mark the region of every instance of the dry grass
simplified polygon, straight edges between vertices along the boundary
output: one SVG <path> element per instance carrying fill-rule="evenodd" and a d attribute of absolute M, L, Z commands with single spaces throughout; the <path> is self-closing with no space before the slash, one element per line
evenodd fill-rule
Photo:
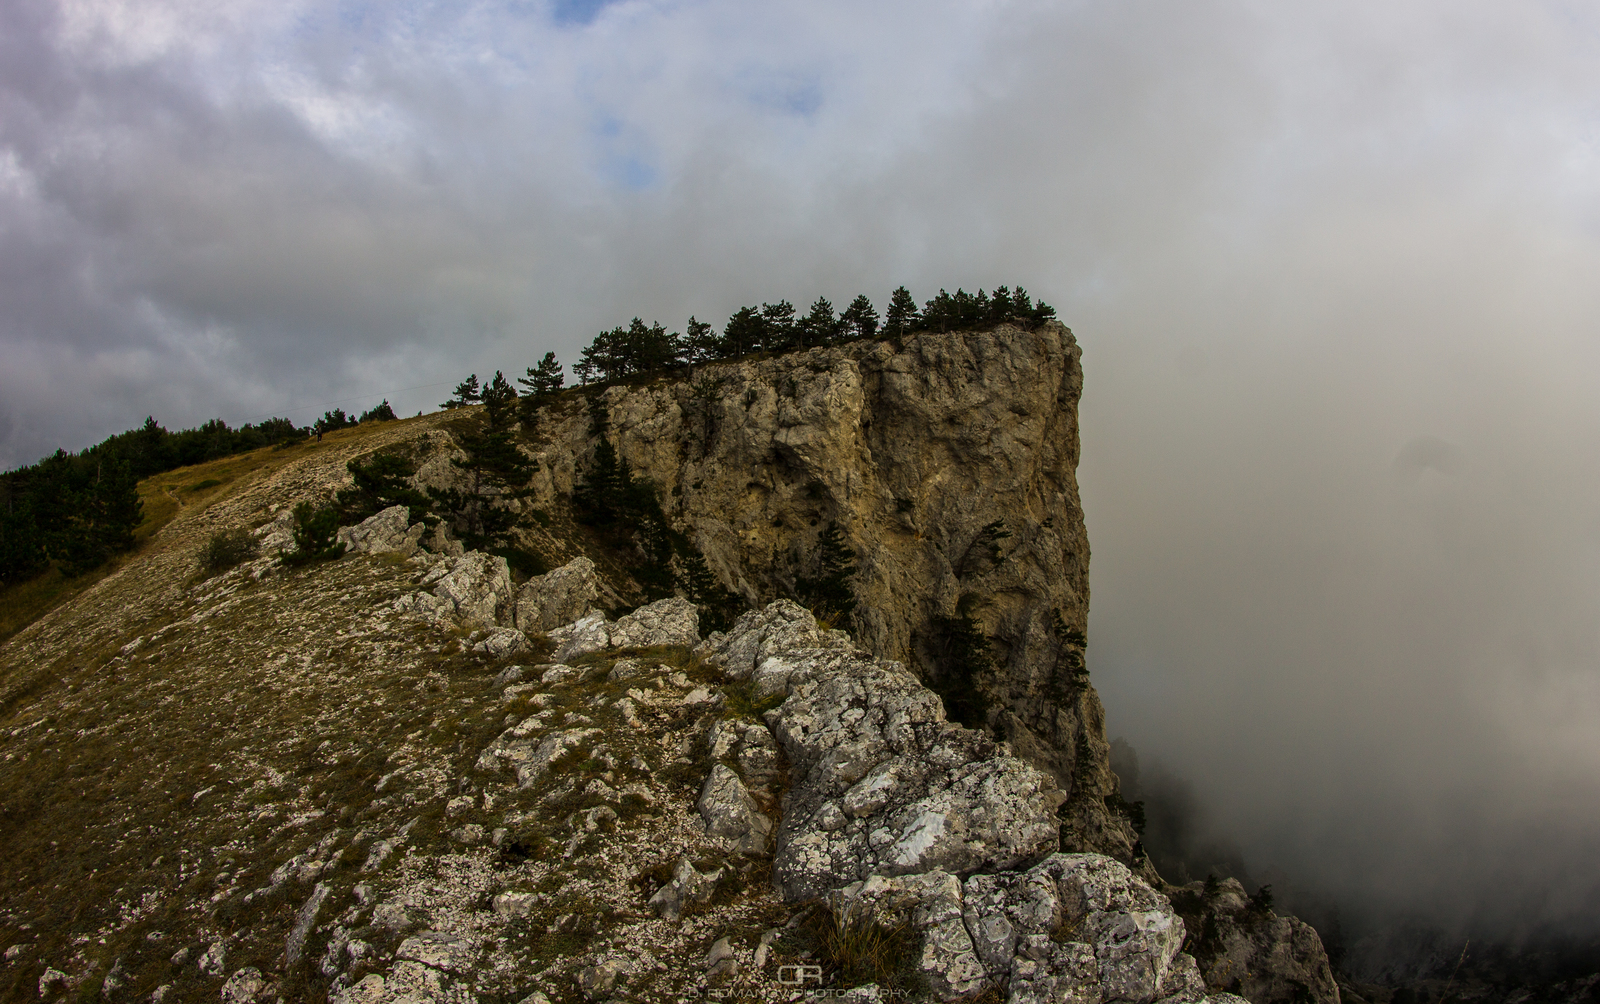
<path fill-rule="evenodd" d="M 320 448 L 312 439 L 286 447 L 268 447 L 154 475 L 138 484 L 138 493 L 143 505 L 143 519 L 134 532 L 135 550 L 83 575 L 68 578 L 53 568 L 28 581 L 0 589 L 0 645 L 49 612 L 73 600 L 104 579 L 121 570 L 186 509 L 197 513 L 232 495 L 236 489 L 250 485 L 332 444 L 355 445 L 380 434 L 389 439 L 396 429 L 420 420 L 411 419 L 388 423 L 374 423 L 329 434 Z"/>
<path fill-rule="evenodd" d="M 913 985 L 920 987 L 920 981 L 909 969 L 917 953 L 916 935 L 906 923 L 887 928 L 863 916 L 850 913 L 838 914 L 824 905 L 814 914 L 809 923 L 817 955 L 824 966 L 829 985 L 845 988 L 873 984 L 886 988 L 909 988 Z"/>

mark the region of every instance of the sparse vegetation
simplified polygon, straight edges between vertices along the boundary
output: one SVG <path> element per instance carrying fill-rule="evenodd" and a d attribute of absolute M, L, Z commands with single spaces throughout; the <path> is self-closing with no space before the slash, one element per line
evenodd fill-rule
<path fill-rule="evenodd" d="M 845 620 L 854 610 L 857 603 L 851 582 L 858 569 L 857 558 L 837 525 L 831 522 L 818 533 L 816 548 L 811 560 L 815 574 L 799 576 L 796 583 L 797 598 L 820 618 L 833 622 Z"/>
<path fill-rule="evenodd" d="M 818 957 L 825 969 L 825 982 L 843 989 L 875 983 L 882 988 L 903 988 L 914 980 L 907 968 L 916 954 L 915 940 L 908 923 L 886 928 L 863 915 L 839 914 L 824 905 L 813 916 L 810 922 Z"/>
<path fill-rule="evenodd" d="M 215 532 L 208 540 L 199 557 L 200 568 L 206 575 L 214 575 L 259 556 L 260 547 L 259 540 L 247 529 L 240 526 Z"/>
<path fill-rule="evenodd" d="M 308 502 L 301 502 L 293 509 L 293 533 L 296 546 L 293 551 L 281 551 L 279 557 L 285 565 L 298 565 L 316 561 L 336 559 L 344 553 L 345 545 L 334 542 L 339 526 L 337 510 L 331 506 L 316 506 Z"/>

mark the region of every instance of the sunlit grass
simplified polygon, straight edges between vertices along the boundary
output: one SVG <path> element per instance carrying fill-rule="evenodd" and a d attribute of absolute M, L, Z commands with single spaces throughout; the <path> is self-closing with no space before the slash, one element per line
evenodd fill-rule
<path fill-rule="evenodd" d="M 414 418 L 392 422 L 372 423 L 326 434 L 322 445 L 310 439 L 284 447 L 268 447 L 158 474 L 139 482 L 137 489 L 143 505 L 143 521 L 134 530 L 135 549 L 85 574 L 69 578 L 53 567 L 28 581 L 0 588 L 0 645 L 60 605 L 67 603 L 127 564 L 150 545 L 150 541 L 186 509 L 201 511 L 241 489 L 330 444 L 349 444 L 418 420 Z"/>

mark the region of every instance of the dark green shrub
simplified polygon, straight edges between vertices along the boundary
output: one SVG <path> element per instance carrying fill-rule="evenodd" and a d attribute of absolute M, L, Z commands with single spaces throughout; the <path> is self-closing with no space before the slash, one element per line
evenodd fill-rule
<path fill-rule="evenodd" d="M 219 531 L 212 535 L 202 549 L 199 558 L 200 569 L 208 575 L 213 575 L 234 567 L 259 555 L 260 548 L 259 541 L 248 529 L 236 527 Z"/>
<path fill-rule="evenodd" d="M 292 552 L 280 552 L 280 559 L 284 564 L 296 565 L 318 560 L 329 560 L 338 558 L 344 553 L 345 545 L 335 542 L 339 524 L 337 510 L 331 506 L 313 506 L 309 501 L 297 504 L 293 512 L 293 531 L 296 547 Z"/>

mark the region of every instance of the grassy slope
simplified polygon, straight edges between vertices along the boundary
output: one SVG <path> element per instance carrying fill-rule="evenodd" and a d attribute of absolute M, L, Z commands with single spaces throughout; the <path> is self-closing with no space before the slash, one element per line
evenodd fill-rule
<path fill-rule="evenodd" d="M 204 975 L 195 963 L 211 943 L 227 943 L 226 974 L 251 965 L 275 976 L 284 999 L 321 1000 L 329 983 L 319 967 L 334 924 L 345 924 L 382 957 L 394 950 L 402 932 L 377 921 L 370 901 L 405 902 L 417 925 L 474 929 L 496 922 L 510 939 L 484 942 L 479 1001 L 512 1001 L 526 995 L 532 970 L 556 963 L 558 954 L 616 939 L 619 948 L 652 941 L 673 989 L 700 971 L 709 934 L 655 920 L 643 900 L 684 852 L 708 870 L 720 862 L 694 850 L 693 799 L 708 768 L 703 748 L 683 757 L 684 712 L 667 701 L 655 730 L 634 734 L 612 706 L 623 688 L 601 682 L 503 701 L 491 684 L 502 663 L 473 651 L 463 633 L 400 618 L 388 608 L 419 571 L 403 560 L 356 556 L 254 579 L 249 565 L 206 581 L 196 577 L 195 553 L 212 531 L 264 522 L 273 510 L 339 484 L 346 460 L 452 419 L 431 417 L 326 436 L 324 443 L 240 456 L 170 473 L 141 485 L 149 504 L 141 547 L 95 578 L 57 594 L 54 606 L 0 646 L 0 891 L 0 947 L 18 951 L 0 970 L 0 999 L 34 999 L 47 966 L 70 974 L 65 1000 L 97 1001 L 108 977 L 122 986 L 113 999 L 139 999 L 168 984 L 168 1001 L 215 1000 L 221 978 Z M 524 790 L 476 769 L 476 756 L 507 723 L 541 708 L 596 722 L 606 744 L 568 757 L 545 784 Z M 569 816 L 596 801 L 585 786 L 592 779 L 645 787 L 649 799 L 622 803 L 615 832 L 582 833 Z M 447 831 L 466 822 L 510 827 L 529 860 L 508 861 L 491 847 L 462 848 Z M 287 965 L 285 937 L 317 882 L 333 890 L 301 962 Z M 509 887 L 544 891 L 552 898 L 532 917 L 501 922 L 483 911 L 489 895 Z M 726 907 L 756 932 L 778 919 L 771 890 Z M 379 840 L 395 840 L 409 823 L 404 850 L 370 873 L 364 864 Z M 689 673 L 688 686 L 713 682 L 686 652 L 655 654 Z M 463 793 L 485 796 L 465 815 L 446 816 L 448 800 Z M 760 861 L 727 892 L 764 887 Z M 369 886 L 369 906 L 360 908 L 355 886 Z M 571 861 L 541 861 L 559 847 Z"/>
<path fill-rule="evenodd" d="M 389 440 L 395 431 L 422 423 L 434 424 L 438 416 L 372 424 L 327 434 L 322 445 L 311 439 L 282 449 L 269 447 L 155 475 L 140 482 L 137 489 L 143 505 L 143 519 L 135 531 L 135 551 L 118 556 L 99 569 L 71 579 L 53 568 L 27 582 L 0 588 L 0 645 L 40 618 L 123 569 L 149 547 L 153 539 L 184 510 L 201 511 L 230 496 L 241 486 L 253 484 L 320 449 L 341 451 L 374 439 Z"/>

